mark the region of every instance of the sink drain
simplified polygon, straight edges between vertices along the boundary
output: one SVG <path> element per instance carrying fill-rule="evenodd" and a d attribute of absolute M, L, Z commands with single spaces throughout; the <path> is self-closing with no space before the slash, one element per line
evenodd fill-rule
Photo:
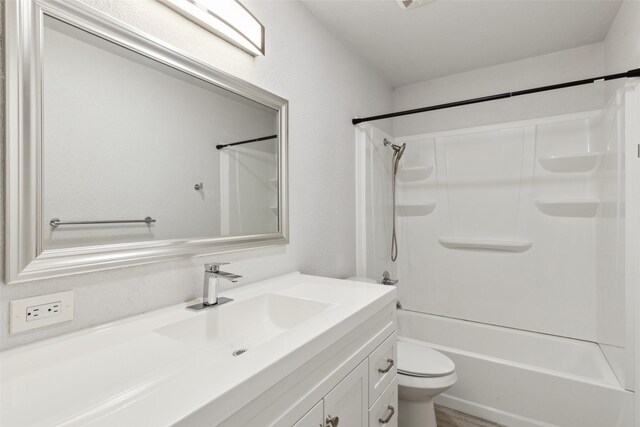
<path fill-rule="evenodd" d="M 247 349 L 240 349 L 235 351 L 231 354 L 234 356 L 238 356 L 246 352 L 247 351 L 249 350 Z"/>

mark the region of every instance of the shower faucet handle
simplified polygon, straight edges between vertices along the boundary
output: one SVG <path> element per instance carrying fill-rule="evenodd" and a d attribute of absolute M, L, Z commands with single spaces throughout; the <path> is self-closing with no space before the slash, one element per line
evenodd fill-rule
<path fill-rule="evenodd" d="M 387 270 L 383 274 L 381 280 L 380 278 L 380 283 L 383 285 L 394 286 L 398 283 L 398 279 L 391 279 L 390 274 Z"/>

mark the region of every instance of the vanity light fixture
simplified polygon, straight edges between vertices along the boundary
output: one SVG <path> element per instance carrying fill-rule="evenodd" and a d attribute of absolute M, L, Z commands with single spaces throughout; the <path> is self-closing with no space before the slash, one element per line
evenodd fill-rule
<path fill-rule="evenodd" d="M 238 0 L 157 0 L 205 29 L 217 35 L 254 56 L 265 55 L 265 32 L 264 27 Z"/>

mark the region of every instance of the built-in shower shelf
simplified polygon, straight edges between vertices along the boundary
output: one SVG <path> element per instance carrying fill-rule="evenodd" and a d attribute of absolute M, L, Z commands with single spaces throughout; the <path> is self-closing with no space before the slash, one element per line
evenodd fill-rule
<path fill-rule="evenodd" d="M 277 216 L 278 216 L 278 207 L 276 206 L 270 208 L 273 214 Z"/>
<path fill-rule="evenodd" d="M 271 178 L 273 179 L 269 179 L 269 183 L 271 186 L 273 188 L 277 190 L 278 186 L 278 179 L 276 178 Z"/>
<path fill-rule="evenodd" d="M 463 238 L 439 238 L 440 245 L 450 249 L 471 249 L 496 251 L 519 252 L 523 252 L 529 249 L 532 245 L 532 241 L 518 240 L 497 240 L 485 239 Z"/>
<path fill-rule="evenodd" d="M 546 170 L 552 172 L 566 173 L 569 172 L 587 172 L 593 170 L 597 164 L 601 154 L 599 153 L 581 153 L 581 154 L 554 156 L 540 157 L 539 161 L 542 167 Z"/>
<path fill-rule="evenodd" d="M 398 180 L 402 182 L 413 182 L 425 180 L 433 173 L 434 166 L 428 166 L 426 167 L 417 167 L 403 168 L 398 171 L 397 176 Z"/>
<path fill-rule="evenodd" d="M 536 200 L 536 205 L 541 212 L 549 216 L 564 217 L 595 217 L 598 211 L 600 204 L 599 200 L 589 199 L 548 199 L 546 200 Z"/>
<path fill-rule="evenodd" d="M 428 215 L 433 212 L 436 206 L 436 202 L 432 202 L 428 203 L 400 203 L 396 205 L 396 212 L 398 216 L 403 217 L 407 217 L 424 216 Z"/>

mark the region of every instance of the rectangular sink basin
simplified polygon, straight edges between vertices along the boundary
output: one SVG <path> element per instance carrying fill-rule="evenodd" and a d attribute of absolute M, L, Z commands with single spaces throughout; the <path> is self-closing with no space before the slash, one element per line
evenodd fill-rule
<path fill-rule="evenodd" d="M 155 330 L 159 334 L 188 344 L 203 345 L 212 350 L 221 351 L 229 356 L 249 350 L 284 333 L 332 308 L 333 304 L 276 294 L 263 294 L 249 299 L 211 308 L 196 314 L 191 318 L 174 323 Z"/>

